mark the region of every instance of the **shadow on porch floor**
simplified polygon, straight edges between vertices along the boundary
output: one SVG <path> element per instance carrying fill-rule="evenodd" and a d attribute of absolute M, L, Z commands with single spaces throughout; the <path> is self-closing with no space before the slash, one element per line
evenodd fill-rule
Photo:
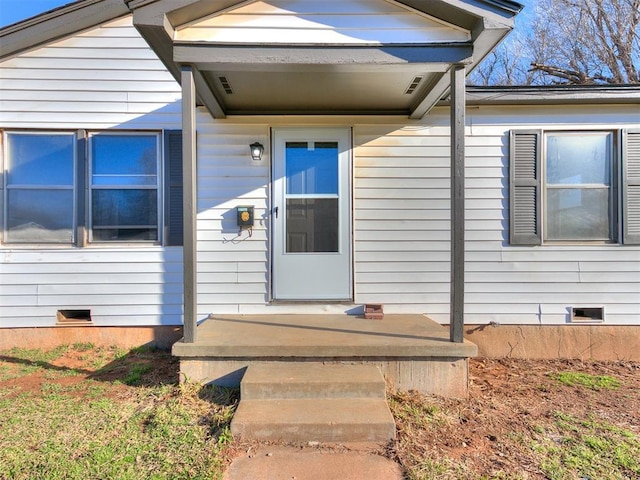
<path fill-rule="evenodd" d="M 390 387 L 458 397 L 467 395 L 467 359 L 478 354 L 476 345 L 467 341 L 453 344 L 449 339 L 449 330 L 423 315 L 387 315 L 381 320 L 369 320 L 356 316 L 326 315 L 213 315 L 197 327 L 197 341 L 193 343 L 176 342 L 172 353 L 180 358 L 182 377 L 193 381 L 210 382 L 226 386 L 238 386 L 248 365 L 260 363 L 297 362 L 330 363 L 361 363 L 377 365 L 384 375 Z"/>

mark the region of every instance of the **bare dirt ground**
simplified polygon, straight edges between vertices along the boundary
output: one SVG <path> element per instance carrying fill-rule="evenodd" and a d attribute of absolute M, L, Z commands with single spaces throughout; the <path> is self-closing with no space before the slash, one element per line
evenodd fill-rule
<path fill-rule="evenodd" d="M 590 469 L 580 462 L 598 462 L 597 452 L 590 458 L 587 451 L 583 457 L 573 458 L 567 447 L 586 448 L 580 443 L 589 443 L 589 437 L 607 438 L 613 442 L 610 449 L 615 450 L 617 438 L 609 436 L 610 431 L 632 433 L 631 455 L 640 453 L 640 364 L 631 362 L 586 362 L 574 360 L 558 361 L 533 361 L 514 359 L 475 359 L 470 361 L 470 384 L 469 399 L 455 400 L 400 393 L 391 399 L 398 426 L 398 440 L 395 446 L 395 457 L 417 478 L 520 478 L 524 479 L 567 478 L 586 480 L 601 478 L 640 479 L 640 463 L 634 462 L 628 469 L 591 476 L 579 473 Z M 603 385 L 570 384 L 574 373 L 585 374 L 587 379 L 604 379 Z M 411 407 L 421 408 L 425 415 L 411 416 Z M 420 425 L 420 418 L 429 418 L 428 424 Z M 432 459 L 425 465 L 420 464 L 424 459 Z M 613 385 L 606 384 L 606 379 L 612 379 Z"/>
<path fill-rule="evenodd" d="M 640 452 L 640 362 L 533 361 L 512 359 L 475 359 L 470 361 L 470 391 L 468 399 L 456 400 L 420 395 L 414 392 L 399 392 L 390 395 L 390 404 L 397 421 L 398 438 L 384 453 L 399 463 L 409 479 L 450 478 L 487 479 L 521 479 L 570 478 L 594 480 L 598 478 L 640 479 L 640 461 L 632 458 L 610 476 L 591 476 L 579 473 L 590 467 L 563 465 L 572 462 L 596 462 L 590 458 L 574 460 L 559 456 L 560 447 L 576 445 L 584 441 L 588 445 L 597 444 L 599 434 L 614 442 L 629 438 L 630 446 L 623 453 L 632 456 Z M 118 381 L 131 370 L 127 356 L 112 362 L 108 368 L 91 366 L 91 353 L 70 349 L 45 364 L 47 368 L 35 368 L 19 376 L 8 375 L 0 379 L 0 389 L 7 389 L 15 395 L 23 393 L 38 395 L 44 383 L 59 382 L 65 386 L 80 384 L 89 379 L 113 384 L 104 394 L 116 400 L 131 386 Z M 176 384 L 178 377 L 178 362 L 165 352 L 152 352 L 130 360 L 137 364 L 144 363 L 148 366 L 139 384 L 150 385 Z M 590 378 L 613 379 L 613 384 L 572 385 L 570 380 L 559 378 L 565 372 L 585 374 Z M 51 378 L 51 369 L 61 372 L 73 371 L 74 375 Z M 26 367 L 36 362 L 13 360 L 14 367 Z M 595 440 L 579 429 L 587 428 Z"/>

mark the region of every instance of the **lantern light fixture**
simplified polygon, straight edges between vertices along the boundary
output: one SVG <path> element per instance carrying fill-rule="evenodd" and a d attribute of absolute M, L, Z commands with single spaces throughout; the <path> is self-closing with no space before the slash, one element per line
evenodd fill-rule
<path fill-rule="evenodd" d="M 257 162 L 261 161 L 264 150 L 264 146 L 260 143 L 259 142 L 255 142 L 250 145 L 250 149 L 252 160 Z"/>

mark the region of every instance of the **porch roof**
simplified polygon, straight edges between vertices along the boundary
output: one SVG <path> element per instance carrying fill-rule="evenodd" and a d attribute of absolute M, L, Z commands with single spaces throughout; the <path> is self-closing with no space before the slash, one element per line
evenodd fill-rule
<path fill-rule="evenodd" d="M 513 19 L 523 6 L 509 0 L 381 0 L 379 4 L 395 11 L 417 34 L 413 37 L 402 37 L 402 26 L 389 35 L 385 22 L 375 34 L 355 38 L 343 33 L 353 31 L 352 23 L 332 37 L 326 32 L 335 32 L 351 19 L 364 22 L 368 29 L 372 11 L 363 11 L 359 17 L 358 9 L 373 8 L 365 2 L 313 2 L 270 0 L 251 2 L 232 0 L 125 0 L 134 14 L 134 24 L 177 80 L 181 81 L 180 69 L 187 65 L 193 71 L 199 105 L 204 105 L 214 118 L 224 118 L 228 115 L 259 114 L 399 114 L 421 119 L 450 89 L 450 69 L 455 65 L 465 65 L 470 72 L 513 27 Z M 250 29 L 251 36 L 227 35 L 234 27 L 241 33 L 248 23 L 260 18 L 260 11 L 272 13 L 276 23 L 286 16 L 301 25 L 315 25 L 322 34 L 306 41 L 304 36 L 294 37 L 286 27 L 273 26 L 270 19 L 262 22 L 263 29 Z M 443 34 L 430 40 L 425 31 L 431 25 L 442 26 Z M 244 14 L 247 6 L 255 6 L 252 17 Z M 348 14 L 343 14 L 345 3 L 354 5 Z M 193 33 L 184 32 L 195 25 L 201 29 Z M 207 28 L 218 33 L 207 38 Z M 305 9 L 313 5 L 312 15 Z M 382 19 L 386 11 L 377 12 Z M 263 30 L 270 33 L 261 37 Z"/>

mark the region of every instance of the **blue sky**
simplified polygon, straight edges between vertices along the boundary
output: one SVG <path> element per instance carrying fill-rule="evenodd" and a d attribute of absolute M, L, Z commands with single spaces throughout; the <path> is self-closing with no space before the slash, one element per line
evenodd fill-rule
<path fill-rule="evenodd" d="M 19 21 L 72 2 L 74 0 L 0 0 L 0 28 L 14 23 Z"/>
<path fill-rule="evenodd" d="M 44 12 L 72 2 L 74 0 L 0 0 L 0 28 L 12 24 L 16 22 L 39 14 Z M 520 17 L 520 23 L 529 21 L 530 11 L 536 0 L 518 0 L 523 4 L 528 7 Z"/>

